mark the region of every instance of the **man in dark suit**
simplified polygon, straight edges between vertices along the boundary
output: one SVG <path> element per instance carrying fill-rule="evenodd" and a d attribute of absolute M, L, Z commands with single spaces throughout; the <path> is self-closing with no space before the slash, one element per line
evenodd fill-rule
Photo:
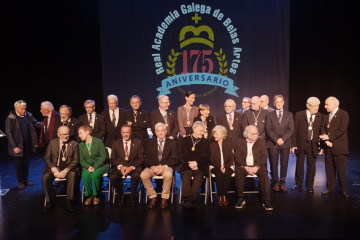
<path fill-rule="evenodd" d="M 273 108 L 268 105 L 269 103 L 269 99 L 268 95 L 261 95 L 260 98 L 260 107 L 269 112 L 274 111 L 274 108 Z"/>
<path fill-rule="evenodd" d="M 228 140 L 231 141 L 232 146 L 234 150 L 237 140 L 238 139 L 242 137 L 242 122 L 243 116 L 241 113 L 235 112 L 236 106 L 236 102 L 232 99 L 227 99 L 224 104 L 225 113 L 221 114 L 222 115 L 217 116 L 216 121 L 217 124 L 225 127 L 227 131 Z"/>
<path fill-rule="evenodd" d="M 122 125 L 126 124 L 126 110 L 118 107 L 118 99 L 116 95 L 115 95 L 110 94 L 107 98 L 108 105 L 108 109 L 106 109 L 100 114 L 105 117 L 106 133 L 104 143 L 105 143 L 105 147 L 109 147 L 111 148 L 113 143 L 115 139 L 121 138 L 120 130 Z"/>
<path fill-rule="evenodd" d="M 111 165 L 110 180 L 116 191 L 119 196 L 119 206 L 122 206 L 124 202 L 122 184 L 123 180 L 123 176 L 131 176 L 131 191 L 130 202 L 133 207 L 135 204 L 135 194 L 138 186 L 143 163 L 143 149 L 140 140 L 131 137 L 131 127 L 127 125 L 123 125 L 121 128 L 121 138 L 115 140 L 112 147 L 111 160 Z"/>
<path fill-rule="evenodd" d="M 155 129 L 155 125 L 159 122 L 160 122 L 164 123 L 167 129 L 167 134 L 166 136 L 171 139 L 177 139 L 177 137 L 179 130 L 178 124 L 177 117 L 175 112 L 169 109 L 170 103 L 169 97 L 165 95 L 163 95 L 158 98 L 159 109 L 153 111 L 150 116 L 150 123 L 151 129 L 154 135 Z"/>
<path fill-rule="evenodd" d="M 267 149 L 266 145 L 265 140 L 259 137 L 259 133 L 257 127 L 253 125 L 250 125 L 245 128 L 243 136 L 246 138 L 238 139 L 236 146 L 235 153 L 235 177 L 238 200 L 234 208 L 241 208 L 245 205 L 244 194 L 244 180 L 247 175 L 257 175 L 261 186 L 261 195 L 263 203 L 264 208 L 269 211 L 274 210 L 270 202 L 270 182 L 267 169 Z"/>
<path fill-rule="evenodd" d="M 52 186 L 52 182 L 55 178 L 66 179 L 67 181 L 67 192 L 66 190 L 67 198 L 67 206 L 69 211 L 74 211 L 74 205 L 75 191 L 79 183 L 79 159 L 78 142 L 70 139 L 70 129 L 66 126 L 60 126 L 58 129 L 58 138 L 53 139 L 48 145 L 44 158 L 46 165 L 43 172 L 42 179 L 42 184 L 45 195 L 46 201 L 46 205 L 44 211 L 49 211 L 53 208 L 55 199 L 54 198 L 54 194 Z"/>
<path fill-rule="evenodd" d="M 61 126 L 67 126 L 70 130 L 70 139 L 73 140 L 80 142 L 81 141 L 79 137 L 78 136 L 78 129 L 81 125 L 80 121 L 77 118 L 73 117 L 72 116 L 72 108 L 69 106 L 65 105 L 61 105 L 59 108 L 60 119 L 56 120 L 54 124 L 54 130 L 57 131 L 57 129 Z"/>
<path fill-rule="evenodd" d="M 339 108 L 339 100 L 334 97 L 328 97 L 325 102 L 325 108 L 329 114 L 323 115 L 322 134 L 320 137 L 325 143 L 327 147 L 325 149 L 325 165 L 327 184 L 327 190 L 323 191 L 322 195 L 334 194 L 336 187 L 336 177 L 337 175 L 339 188 L 344 198 L 349 198 L 348 187 L 346 178 L 347 156 L 349 152 L 348 147 L 348 138 L 347 131 L 349 124 L 349 116 L 347 112 Z"/>
<path fill-rule="evenodd" d="M 316 158 L 318 154 L 318 142 L 321 128 L 322 118 L 322 114 L 318 112 L 320 101 L 317 97 L 311 97 L 307 99 L 306 106 L 307 110 L 300 111 L 295 114 L 294 123 L 294 131 L 292 137 L 292 147 L 291 151 L 296 154 L 297 158 L 295 176 L 295 186 L 291 189 L 294 191 L 302 191 L 303 187 L 304 175 L 304 169 L 305 155 L 307 160 L 306 166 L 306 177 L 305 184 L 307 188 L 307 192 L 314 193 L 314 181 L 316 170 Z"/>
<path fill-rule="evenodd" d="M 41 103 L 40 110 L 43 116 L 43 120 L 40 133 L 39 142 L 39 147 L 45 152 L 47 146 L 49 142 L 53 139 L 57 137 L 57 130 L 54 125 L 56 121 L 60 121 L 60 117 L 59 113 L 54 110 L 54 107 L 52 103 L 48 101 L 45 101 Z"/>
<path fill-rule="evenodd" d="M 257 96 L 253 96 L 250 101 L 251 102 L 251 106 L 249 110 L 243 113 L 242 128 L 245 129 L 245 127 L 249 125 L 253 125 L 257 127 L 259 134 L 259 135 L 262 139 L 266 140 L 265 124 L 266 116 L 268 112 L 260 107 L 260 98 Z"/>
<path fill-rule="evenodd" d="M 283 109 L 284 103 L 284 97 L 281 95 L 274 95 L 273 102 L 276 110 L 268 113 L 266 119 L 267 146 L 269 153 L 269 158 L 272 181 L 274 185 L 274 192 L 288 192 L 285 186 L 286 174 L 287 176 L 288 161 L 290 152 L 290 148 L 292 147 L 291 139 L 294 129 L 293 116 L 291 112 L 286 111 Z M 280 179 L 278 172 L 279 156 L 280 158 Z"/>
<path fill-rule="evenodd" d="M 148 134 L 147 129 L 150 125 L 150 117 L 148 112 L 140 108 L 142 103 L 141 100 L 140 96 L 136 95 L 133 95 L 130 99 L 130 105 L 132 109 L 127 113 L 126 120 L 127 125 L 131 126 L 132 130 L 132 138 L 136 138 L 141 140 L 144 145 L 147 139 L 149 139 L 149 135 Z"/>
<path fill-rule="evenodd" d="M 161 198 L 161 207 L 165 209 L 168 205 L 168 201 L 170 194 L 170 189 L 172 184 L 173 170 L 176 162 L 177 154 L 177 148 L 176 141 L 172 139 L 166 138 L 166 132 L 167 132 L 165 124 L 161 123 L 157 123 L 155 126 L 155 136 L 147 142 L 145 149 L 145 164 L 146 168 L 142 172 L 140 176 L 143 183 L 146 189 L 147 195 L 149 197 L 150 201 L 148 205 L 149 208 L 153 208 L 155 206 L 157 199 L 157 195 L 153 187 L 152 183 L 151 178 L 155 176 L 161 176 L 164 178 L 163 183 L 163 188 Z"/>
<path fill-rule="evenodd" d="M 251 101 L 250 97 L 244 97 L 242 100 L 241 104 L 242 106 L 243 107 L 235 111 L 242 114 L 245 112 L 245 111 L 250 109 L 250 99 Z"/>
<path fill-rule="evenodd" d="M 103 139 L 106 133 L 106 131 L 105 118 L 101 115 L 95 112 L 95 101 L 90 99 L 84 102 L 84 107 L 86 111 L 86 114 L 81 115 L 79 118 L 81 125 L 86 125 L 91 127 L 92 129 L 92 136 L 101 139 Z"/>

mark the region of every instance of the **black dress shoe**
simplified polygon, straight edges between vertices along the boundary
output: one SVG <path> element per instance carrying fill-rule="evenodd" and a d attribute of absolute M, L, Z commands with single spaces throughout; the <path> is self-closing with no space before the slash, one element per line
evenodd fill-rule
<path fill-rule="evenodd" d="M 303 190 L 302 186 L 300 186 L 296 185 L 292 187 L 292 191 L 302 191 Z"/>
<path fill-rule="evenodd" d="M 43 210 L 45 212 L 49 212 L 50 211 L 54 208 L 54 204 L 51 202 L 46 202 L 46 204 Z"/>
<path fill-rule="evenodd" d="M 312 188 L 307 188 L 307 192 L 310 193 L 314 193 L 314 189 Z"/>
<path fill-rule="evenodd" d="M 67 208 L 70 212 L 74 212 L 75 210 L 74 204 L 72 200 L 67 200 Z"/>
<path fill-rule="evenodd" d="M 324 195 L 330 195 L 334 194 L 334 191 L 328 190 L 324 190 L 326 191 L 322 191 L 321 194 Z"/>
<path fill-rule="evenodd" d="M 118 202 L 118 206 L 121 207 L 124 205 L 124 196 L 120 196 Z"/>
<path fill-rule="evenodd" d="M 349 198 L 349 194 L 345 191 L 343 193 L 342 191 L 342 196 L 345 198 Z"/>

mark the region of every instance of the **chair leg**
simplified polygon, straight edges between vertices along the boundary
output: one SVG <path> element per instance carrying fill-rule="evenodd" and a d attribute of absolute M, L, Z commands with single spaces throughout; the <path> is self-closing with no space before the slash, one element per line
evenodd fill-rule
<path fill-rule="evenodd" d="M 85 202 L 84 201 L 84 196 L 85 192 L 84 191 L 84 185 L 82 185 L 81 198 L 81 203 Z"/>
<path fill-rule="evenodd" d="M 212 181 L 212 177 L 210 172 L 209 174 L 209 183 L 210 193 L 210 197 L 211 205 L 213 202 L 213 194 Z"/>
<path fill-rule="evenodd" d="M 179 192 L 179 205 L 181 203 L 182 189 L 182 183 L 181 181 Z"/>

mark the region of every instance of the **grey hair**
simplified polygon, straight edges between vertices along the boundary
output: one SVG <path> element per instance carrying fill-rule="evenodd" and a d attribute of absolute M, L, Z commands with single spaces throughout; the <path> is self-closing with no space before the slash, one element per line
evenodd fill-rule
<path fill-rule="evenodd" d="M 321 104 L 320 103 L 320 100 L 316 97 L 309 97 L 307 100 L 306 104 L 308 104 L 312 106 L 317 105 Z"/>
<path fill-rule="evenodd" d="M 251 128 L 255 128 L 257 130 L 259 129 L 254 125 L 248 125 L 247 127 L 246 125 L 244 132 L 243 131 L 243 135 L 246 139 L 248 137 L 248 133 Z"/>
<path fill-rule="evenodd" d="M 193 130 L 199 127 L 202 127 L 205 131 L 205 126 L 203 122 L 199 121 L 197 121 L 193 123 L 192 128 Z"/>
<path fill-rule="evenodd" d="M 223 138 L 226 138 L 227 136 L 227 131 L 225 127 L 221 125 L 217 125 L 213 128 L 212 133 L 213 134 L 216 132 L 218 132 L 223 135 Z"/>
<path fill-rule="evenodd" d="M 41 107 L 42 106 L 46 109 L 51 111 L 55 109 L 54 108 L 53 104 L 49 101 L 45 101 L 41 103 Z"/>
<path fill-rule="evenodd" d="M 27 103 L 23 100 L 19 100 L 14 103 L 14 108 L 15 108 L 20 105 L 27 105 Z"/>

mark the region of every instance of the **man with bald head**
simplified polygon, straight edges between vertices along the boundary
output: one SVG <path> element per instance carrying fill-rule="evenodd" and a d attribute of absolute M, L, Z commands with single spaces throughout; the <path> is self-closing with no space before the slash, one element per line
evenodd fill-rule
<path fill-rule="evenodd" d="M 260 96 L 260 107 L 264 109 L 265 110 L 270 111 L 268 112 L 274 111 L 274 108 L 273 108 L 268 105 L 269 103 L 269 99 L 268 95 L 264 95 Z"/>
<path fill-rule="evenodd" d="M 231 141 L 232 147 L 235 150 L 236 140 L 242 137 L 242 124 L 243 116 L 240 112 L 235 112 L 236 106 L 236 102 L 232 99 L 227 99 L 224 104 L 224 107 L 225 113 L 221 114 L 222 115 L 217 116 L 216 121 L 218 125 L 220 125 L 224 126 L 227 130 L 228 135 L 228 139 Z"/>
<path fill-rule="evenodd" d="M 259 137 L 265 140 L 266 140 L 265 124 L 266 116 L 268 112 L 269 111 L 266 111 L 260 107 L 260 98 L 257 96 L 253 96 L 250 100 L 251 106 L 249 110 L 243 113 L 242 127 L 244 130 L 246 126 L 253 125 L 257 127 L 259 133 Z"/>
<path fill-rule="evenodd" d="M 327 189 L 321 193 L 324 195 L 329 195 L 335 193 L 336 187 L 336 177 L 337 177 L 339 188 L 343 197 L 348 198 L 349 196 L 348 191 L 348 187 L 346 178 L 347 156 L 349 152 L 348 147 L 348 138 L 347 131 L 349 124 L 349 116 L 348 112 L 339 108 L 339 100 L 336 98 L 331 96 L 326 99 L 325 104 L 325 108 L 328 113 L 324 115 L 323 119 L 321 139 L 325 142 L 326 146 L 324 150 L 325 154 L 325 165 L 327 184 Z"/>

